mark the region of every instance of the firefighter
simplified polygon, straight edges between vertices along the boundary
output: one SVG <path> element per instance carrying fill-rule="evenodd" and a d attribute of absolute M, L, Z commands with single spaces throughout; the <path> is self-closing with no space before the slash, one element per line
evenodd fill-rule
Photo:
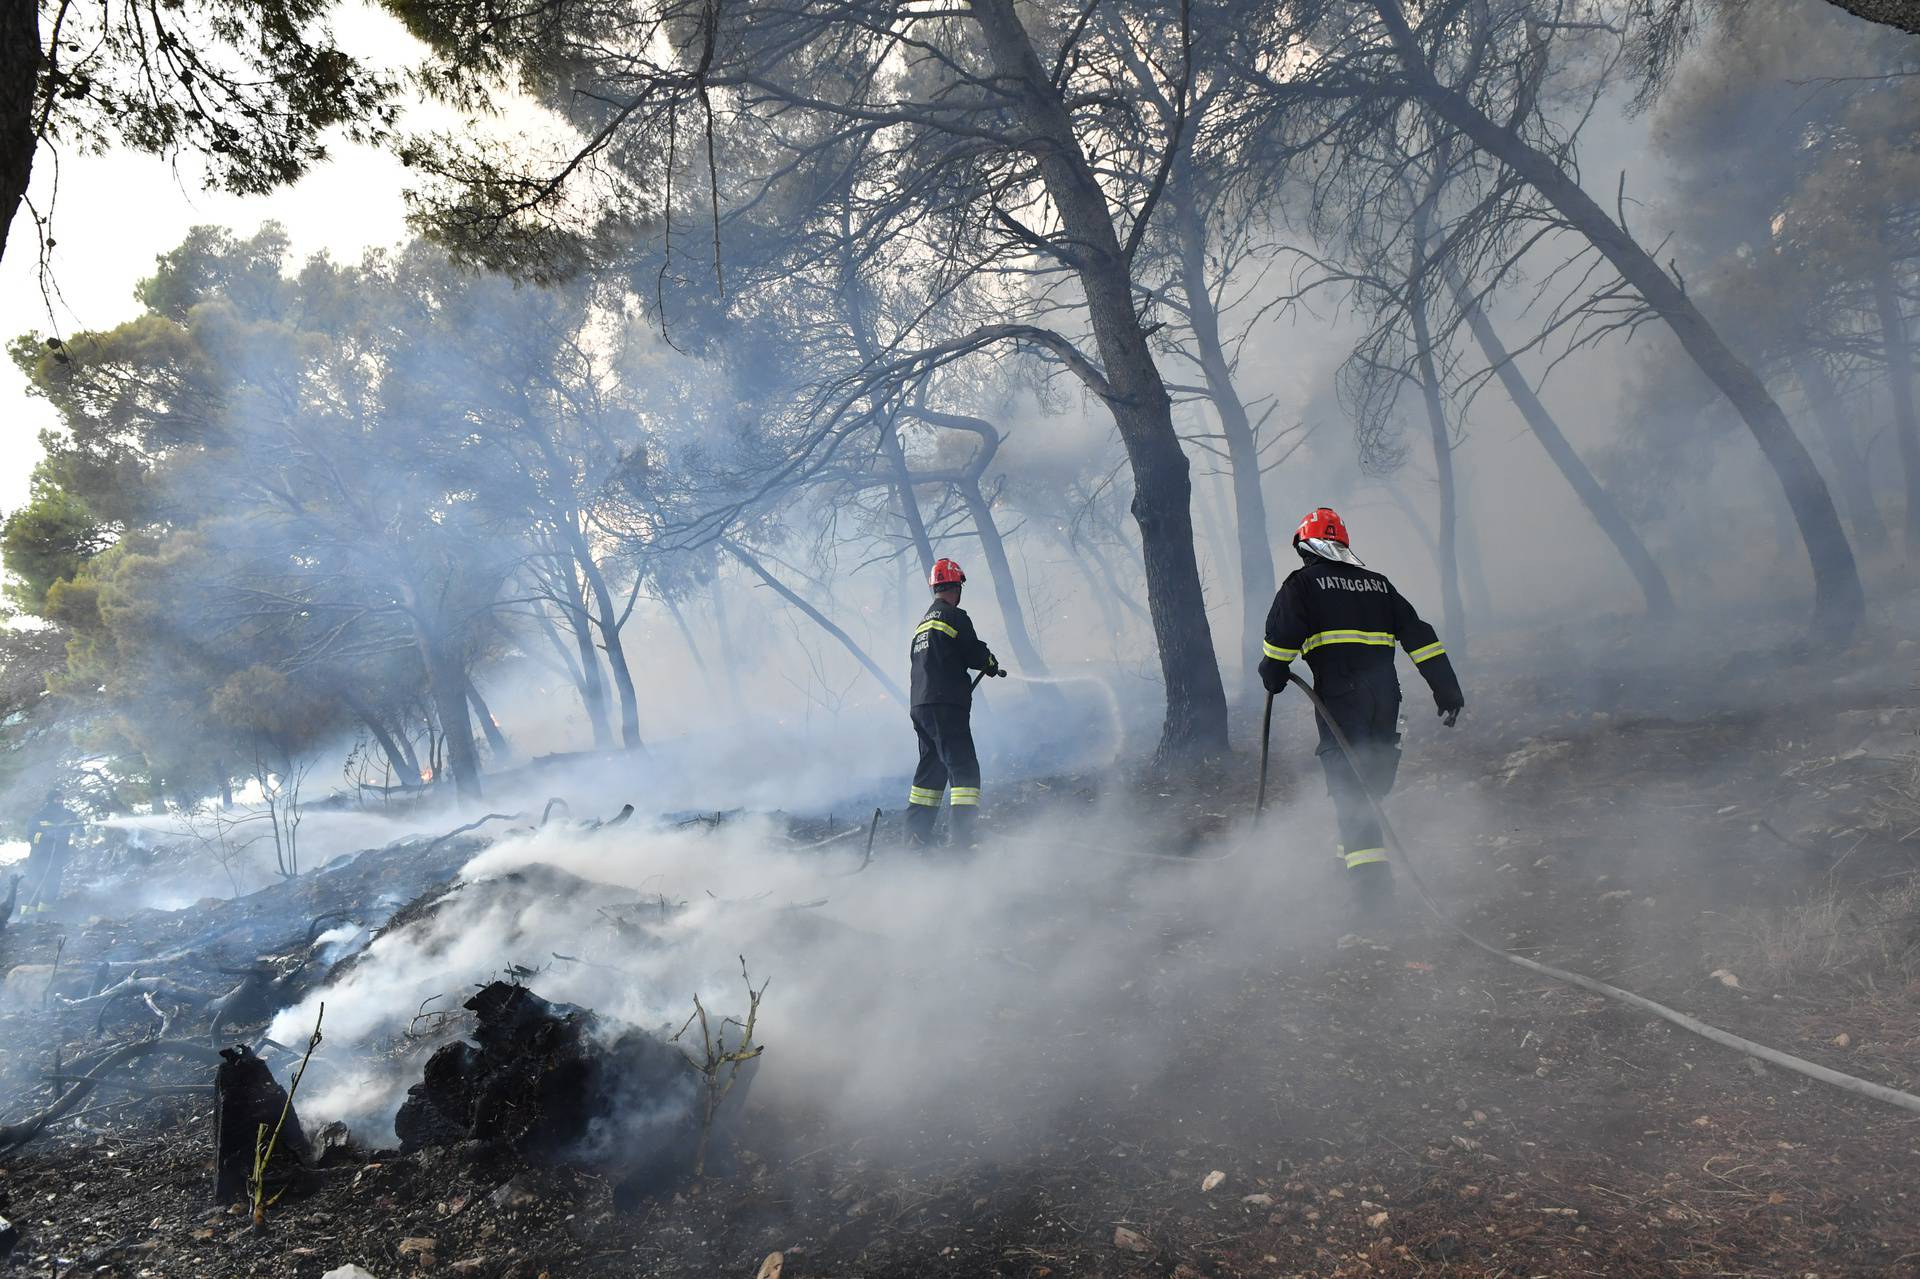
<path fill-rule="evenodd" d="M 50 789 L 42 806 L 30 819 L 31 845 L 26 867 L 27 904 L 22 911 L 22 915 L 47 910 L 60 894 L 65 865 L 72 835 L 78 824 L 74 814 L 64 805 L 59 789 Z"/>
<path fill-rule="evenodd" d="M 1400 756 L 1398 725 L 1401 695 L 1393 661 L 1396 642 L 1406 650 L 1433 693 L 1440 718 L 1451 728 L 1465 704 L 1458 679 L 1434 630 L 1382 574 L 1366 568 L 1350 548 L 1348 532 L 1338 513 L 1322 506 L 1304 518 L 1292 541 L 1304 564 L 1290 575 L 1277 593 L 1266 622 L 1260 676 L 1269 694 L 1286 688 L 1290 664 L 1303 656 L 1312 672 L 1316 692 L 1355 750 L 1359 764 L 1358 774 L 1317 712 L 1319 756 L 1341 833 L 1338 853 L 1362 900 L 1378 900 L 1391 894 L 1392 877 L 1380 825 L 1366 792 L 1383 799 L 1394 783 Z"/>
<path fill-rule="evenodd" d="M 980 793 L 980 771 L 969 724 L 973 681 L 968 671 L 1003 677 L 1007 674 L 977 635 L 969 615 L 959 607 L 965 575 L 955 560 L 938 559 L 929 576 L 934 599 L 913 633 L 911 648 L 911 718 L 918 738 L 919 760 L 910 791 L 906 822 L 908 846 L 929 845 L 944 788 L 950 802 L 950 841 L 961 847 L 971 846 Z"/>

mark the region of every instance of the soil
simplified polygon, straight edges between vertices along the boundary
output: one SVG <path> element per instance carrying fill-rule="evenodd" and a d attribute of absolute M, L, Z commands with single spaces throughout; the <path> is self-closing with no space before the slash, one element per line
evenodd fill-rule
<path fill-rule="evenodd" d="M 1144 1087 L 1088 1069 L 1068 1036 L 1009 1012 L 977 1030 L 981 1063 L 1017 1077 L 1078 1069 L 1087 1083 L 1043 1133 L 1017 1133 L 991 1108 L 878 1143 L 850 1141 L 822 1117 L 748 1104 L 738 1145 L 704 1180 L 631 1208 L 615 1208 L 615 1179 L 581 1168 L 532 1166 L 474 1146 L 333 1156 L 310 1193 L 273 1205 L 264 1228 L 210 1203 L 209 1104 L 198 1095 L 120 1096 L 0 1156 L 0 1212 L 22 1227 L 13 1267 L 21 1275 L 316 1276 L 350 1261 L 378 1276 L 1009 1276 L 1823 1276 L 1920 1274 L 1920 1210 L 1911 1173 L 1920 1154 L 1920 1118 L 1748 1060 L 1662 1022 L 1478 954 L 1427 913 L 1404 883 L 1393 914 L 1365 919 L 1336 910 L 1226 974 L 1209 1003 L 1143 997 L 1140 1015 L 1177 1020 L 1187 1049 Z M 1904 965 L 1920 938 L 1914 918 L 1874 918 L 1886 944 L 1821 965 L 1780 964 L 1755 931 L 1829 895 L 1859 903 L 1915 874 L 1916 837 L 1889 821 L 1888 799 L 1912 774 L 1897 735 L 1920 697 L 1840 689 L 1743 712 L 1539 711 L 1552 698 L 1518 679 L 1483 700 L 1455 738 L 1424 733 L 1410 750 L 1393 810 L 1431 857 L 1432 889 L 1469 927 L 1499 943 L 1612 981 L 1774 1046 L 1901 1089 L 1915 1088 L 1920 996 Z M 67 940 L 74 966 L 276 916 L 265 905 L 204 904 L 193 911 L 97 923 Z M 1253 765 L 1247 758 L 1162 788 L 1188 831 L 1252 803 Z M 405 871 L 409 897 L 451 874 L 482 832 L 426 852 L 369 854 L 344 871 L 373 882 Z M 1016 823 L 1024 806 L 1091 803 L 1121 777 L 1029 779 L 991 811 L 990 823 Z M 13 1119 L 45 1101 L 45 1048 L 0 1063 L 15 1093 Z M 1204 947 L 1211 921 L 1200 912 L 1148 920 L 1169 952 Z M 50 939 L 38 924 L 0 937 L 11 962 L 46 959 Z M 91 1009 L 64 1012 L 67 1060 L 98 1047 Z M 153 1017 L 135 1000 L 110 1018 L 104 1039 L 135 1037 Z M 293 954 L 301 939 L 264 929 L 235 948 Z M 147 1084 L 201 1080 L 201 1067 L 177 1062 L 140 1076 Z"/>

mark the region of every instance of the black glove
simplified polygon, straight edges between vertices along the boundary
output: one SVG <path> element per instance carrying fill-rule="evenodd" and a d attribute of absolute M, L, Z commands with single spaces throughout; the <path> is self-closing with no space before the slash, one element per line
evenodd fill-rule
<path fill-rule="evenodd" d="M 1263 657 L 1258 666 L 1258 672 L 1264 687 L 1268 693 L 1276 695 L 1285 690 L 1289 682 L 1289 664 L 1279 662 L 1275 659 Z"/>
<path fill-rule="evenodd" d="M 1437 715 L 1448 728 L 1454 727 L 1465 704 L 1463 698 L 1457 693 L 1447 695 L 1436 695 Z"/>
<path fill-rule="evenodd" d="M 1007 671 L 999 663 L 996 657 L 990 651 L 987 656 L 987 664 L 982 674 L 988 677 L 1006 677 Z"/>

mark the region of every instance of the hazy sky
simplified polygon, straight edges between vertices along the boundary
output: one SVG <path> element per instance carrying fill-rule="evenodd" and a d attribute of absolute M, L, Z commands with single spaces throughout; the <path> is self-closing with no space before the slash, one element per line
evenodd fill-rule
<path fill-rule="evenodd" d="M 134 315 L 133 287 L 152 272 L 155 257 L 178 244 L 190 226 L 210 222 L 249 231 L 266 219 L 284 223 L 298 253 L 326 250 L 352 259 L 368 246 L 395 244 L 405 237 L 401 196 L 405 171 L 386 154 L 365 148 L 336 146 L 333 160 L 293 187 L 265 197 L 241 198 L 200 189 L 198 166 L 188 157 L 177 168 L 158 158 L 128 153 L 60 157 L 51 274 L 57 292 L 51 311 L 41 292 L 33 224 L 24 207 L 14 222 L 0 270 L 0 335 L 6 340 L 27 332 L 66 334 L 113 325 Z M 39 458 L 38 432 L 55 422 L 48 405 L 28 394 L 25 380 L 10 360 L 0 359 L 0 512 L 23 503 L 32 467 Z M 405 58 L 411 40 L 390 15 L 351 6 L 334 23 L 342 44 L 372 61 L 393 64 Z M 32 197 L 44 210 L 55 166 L 45 151 L 36 157 Z M 419 124 L 417 108 L 408 123 Z"/>

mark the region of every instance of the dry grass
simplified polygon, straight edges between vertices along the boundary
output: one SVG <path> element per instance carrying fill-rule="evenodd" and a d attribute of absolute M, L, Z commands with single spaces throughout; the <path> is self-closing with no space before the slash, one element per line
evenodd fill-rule
<path fill-rule="evenodd" d="M 1769 989 L 1802 983 L 1840 981 L 1866 994 L 1885 996 L 1901 993 L 1920 985 L 1920 872 L 1910 872 L 1880 887 L 1828 891 L 1802 904 L 1785 909 L 1747 910 L 1728 916 L 1716 951 L 1747 984 Z"/>
<path fill-rule="evenodd" d="M 1862 828 L 1877 834 L 1889 835 L 1896 843 L 1920 844 L 1920 753 L 1905 757 L 1875 788 L 1865 812 Z"/>

